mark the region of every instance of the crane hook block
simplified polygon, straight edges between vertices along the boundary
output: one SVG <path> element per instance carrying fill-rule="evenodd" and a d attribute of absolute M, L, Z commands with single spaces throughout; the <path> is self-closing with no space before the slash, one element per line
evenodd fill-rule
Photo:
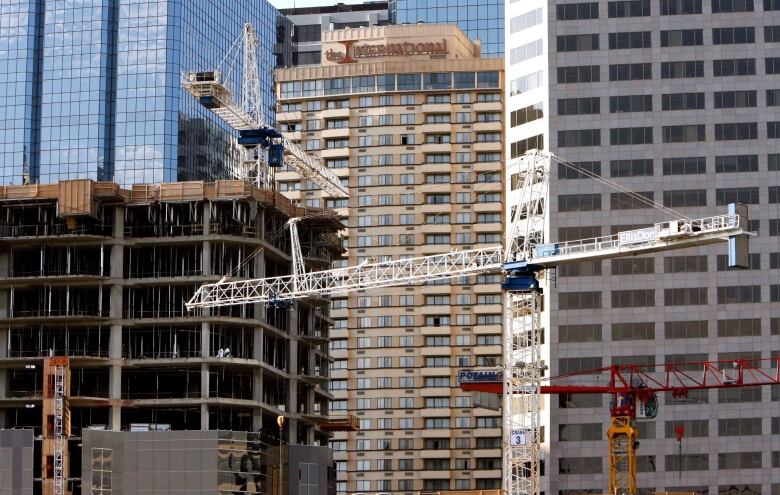
<path fill-rule="evenodd" d="M 268 165 L 271 167 L 283 167 L 284 163 L 284 146 L 280 143 L 274 143 L 268 146 Z"/>

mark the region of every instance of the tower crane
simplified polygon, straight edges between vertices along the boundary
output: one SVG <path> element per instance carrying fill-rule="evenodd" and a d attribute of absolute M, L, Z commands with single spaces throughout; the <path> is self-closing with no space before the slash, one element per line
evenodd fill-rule
<path fill-rule="evenodd" d="M 285 162 L 300 174 L 303 179 L 311 181 L 332 197 L 347 197 L 347 192 L 337 175 L 320 164 L 319 160 L 309 155 L 293 142 L 283 137 L 277 129 L 265 123 L 257 57 L 258 39 L 255 28 L 247 22 L 220 64 L 214 69 L 207 71 L 191 71 L 183 77 L 182 86 L 203 105 L 239 133 L 238 144 L 242 150 L 242 168 L 233 173 L 240 179 L 253 179 L 262 187 L 270 187 L 273 183 L 267 168 L 282 167 Z M 237 100 L 227 82 L 240 55 L 242 60 L 241 98 Z M 267 157 L 260 150 L 267 150 Z"/>
<path fill-rule="evenodd" d="M 700 219 L 690 219 L 666 208 L 667 213 L 677 215 L 677 219 L 609 236 L 556 243 L 549 242 L 547 209 L 550 164 L 553 160 L 566 166 L 576 166 L 549 153 L 532 150 L 507 165 L 507 230 L 503 246 L 463 251 L 320 271 L 304 272 L 295 258 L 293 275 L 249 280 L 231 280 L 224 278 L 216 283 L 202 285 L 185 305 L 189 309 L 252 303 L 270 303 L 384 287 L 393 287 L 485 273 L 504 273 L 502 286 L 505 291 L 502 368 L 503 488 L 505 493 L 513 495 L 539 495 L 540 421 L 542 378 L 546 367 L 542 358 L 541 329 L 542 289 L 545 269 L 584 261 L 632 256 L 729 241 L 729 264 L 736 265 L 747 262 L 747 208 L 741 205 L 729 205 L 729 213 Z M 293 251 L 294 258 L 302 255 Z"/>
<path fill-rule="evenodd" d="M 610 408 L 610 425 L 607 431 L 609 470 L 609 494 L 637 494 L 636 474 L 637 470 L 636 454 L 638 431 L 635 425 L 637 417 L 652 418 L 658 413 L 657 393 L 670 392 L 674 398 L 684 398 L 693 390 L 751 387 L 769 385 L 780 385 L 780 357 L 759 359 L 743 359 L 641 366 L 633 365 L 617 365 L 547 378 L 548 385 L 542 385 L 539 389 L 541 394 L 607 394 L 611 395 Z M 501 370 L 495 369 L 480 370 L 460 370 L 458 376 L 460 388 L 465 391 L 505 394 L 505 388 Z M 513 395 L 523 396 L 528 391 L 516 388 Z M 524 441 L 522 430 L 514 441 Z M 767 372 L 766 368 L 774 368 L 773 372 Z M 587 378 L 588 384 L 582 384 Z"/>

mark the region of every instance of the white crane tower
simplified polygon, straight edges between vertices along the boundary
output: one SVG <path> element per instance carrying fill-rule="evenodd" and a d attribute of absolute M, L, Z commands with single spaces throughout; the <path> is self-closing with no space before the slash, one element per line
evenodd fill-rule
<path fill-rule="evenodd" d="M 423 283 L 434 280 L 486 273 L 504 273 L 505 311 L 503 331 L 503 472 L 503 489 L 509 495 L 538 495 L 540 491 L 539 475 L 540 443 L 541 382 L 545 368 L 542 353 L 540 326 L 543 290 L 539 282 L 546 268 L 589 260 L 616 258 L 729 241 L 729 262 L 736 267 L 747 263 L 747 208 L 741 205 L 730 205 L 728 214 L 696 219 L 691 219 L 638 195 L 636 199 L 649 202 L 677 218 L 642 229 L 623 232 L 610 236 L 557 243 L 549 242 L 548 217 L 550 162 L 554 160 L 569 167 L 577 166 L 552 155 L 533 150 L 509 164 L 507 175 L 507 229 L 503 246 L 377 263 L 367 263 L 352 267 L 312 272 L 305 272 L 294 220 L 289 224 L 293 238 L 293 274 L 286 276 L 246 280 L 223 280 L 201 286 L 186 305 L 190 309 L 252 303 L 270 303 L 370 289 Z M 608 179 L 592 174 L 599 181 L 608 183 Z"/>
<path fill-rule="evenodd" d="M 284 161 L 300 174 L 303 179 L 311 181 L 332 197 L 346 197 L 347 193 L 339 178 L 332 171 L 321 165 L 319 161 L 306 153 L 290 140 L 283 137 L 279 131 L 265 123 L 257 54 L 258 40 L 254 27 L 247 22 L 219 65 L 207 71 L 191 71 L 183 77 L 182 86 L 204 106 L 209 109 L 232 128 L 239 132 L 238 143 L 242 150 L 241 168 L 232 172 L 235 177 L 242 180 L 252 180 L 260 187 L 273 188 L 273 180 L 268 168 L 282 167 Z M 241 99 L 237 102 L 228 84 L 240 54 L 242 59 L 241 88 Z M 267 150 L 267 154 L 260 150 Z"/>

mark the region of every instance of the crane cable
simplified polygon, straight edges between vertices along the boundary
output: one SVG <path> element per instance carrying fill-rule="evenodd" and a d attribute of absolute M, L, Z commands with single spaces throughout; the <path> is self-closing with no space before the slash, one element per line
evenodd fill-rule
<path fill-rule="evenodd" d="M 570 161 L 550 153 L 551 159 L 579 173 L 595 180 L 600 183 L 624 193 L 644 204 L 660 210 L 682 220 L 691 220 L 691 218 L 676 210 L 663 205 L 639 193 L 632 191 L 628 188 L 598 174 L 581 167 Z"/>

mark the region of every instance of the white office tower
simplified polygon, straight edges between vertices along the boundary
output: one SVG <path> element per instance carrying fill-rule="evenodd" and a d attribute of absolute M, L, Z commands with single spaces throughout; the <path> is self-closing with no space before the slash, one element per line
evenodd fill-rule
<path fill-rule="evenodd" d="M 750 241 L 750 270 L 728 270 L 724 245 L 559 268 L 544 297 L 545 319 L 544 344 L 551 376 L 624 363 L 651 366 L 665 363 L 777 357 L 780 343 L 780 0 L 649 0 L 578 2 L 511 0 L 506 7 L 507 157 L 516 157 L 532 147 L 546 150 L 693 219 L 723 212 L 730 201 L 749 204 L 751 230 L 759 234 Z M 681 400 L 662 394 L 657 418 L 639 421 L 638 491 L 694 491 L 705 494 L 780 494 L 780 386 L 693 392 Z M 546 396 L 542 412 L 544 430 L 542 491 L 548 494 L 603 493 L 608 485 L 606 429 L 609 423 L 608 396 Z M 564 166 L 552 166 L 550 182 L 550 240 L 555 242 L 607 235 L 669 218 L 645 201 Z M 677 426 L 685 428 L 681 446 L 674 435 Z"/>

